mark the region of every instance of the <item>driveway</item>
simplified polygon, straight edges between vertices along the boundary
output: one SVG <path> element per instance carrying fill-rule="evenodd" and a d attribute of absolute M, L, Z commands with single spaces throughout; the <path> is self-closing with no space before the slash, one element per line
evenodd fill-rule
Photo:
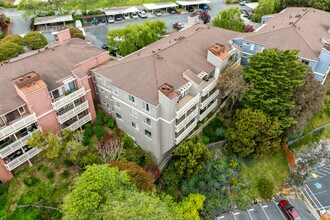
<path fill-rule="evenodd" d="M 30 32 L 30 24 L 29 20 L 27 20 L 23 19 L 22 14 L 23 16 L 23 12 L 15 10 L 14 8 L 10 9 L 1 9 L 0 7 L 0 13 L 3 13 L 13 21 L 13 24 L 11 32 L 13 34 L 25 34 L 29 32 Z"/>

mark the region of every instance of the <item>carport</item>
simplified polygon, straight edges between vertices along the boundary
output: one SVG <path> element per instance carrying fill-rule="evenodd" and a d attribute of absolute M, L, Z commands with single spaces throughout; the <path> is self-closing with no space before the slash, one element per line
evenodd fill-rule
<path fill-rule="evenodd" d="M 151 11 L 159 9 L 165 9 L 179 6 L 175 3 L 171 2 L 160 2 L 162 3 L 157 3 L 143 4 L 143 5 L 147 10 L 151 10 Z"/>
<path fill-rule="evenodd" d="M 135 7 L 121 8 L 115 7 L 117 8 L 112 8 L 103 10 L 107 17 L 116 15 L 120 14 L 131 13 L 140 11 Z"/>
<path fill-rule="evenodd" d="M 64 15 L 62 16 L 55 16 L 37 17 L 35 18 L 34 23 L 35 26 L 40 25 L 45 25 L 46 29 L 47 28 L 47 24 L 62 23 L 62 21 L 64 26 L 65 26 L 65 22 L 72 21 L 73 21 L 72 15 Z"/>
<path fill-rule="evenodd" d="M 245 3 L 245 6 L 251 9 L 252 11 L 256 9 L 254 8 L 257 8 L 258 4 L 258 2 L 254 2 L 250 3 Z"/>
<path fill-rule="evenodd" d="M 198 5 L 198 6 L 202 4 L 210 4 L 211 2 L 207 0 L 196 0 L 192 1 L 176 1 L 177 4 L 181 6 L 186 10 L 186 7 L 189 6 L 194 5 Z"/>
<path fill-rule="evenodd" d="M 86 23 L 91 22 L 93 25 L 93 22 L 97 19 L 98 19 L 100 23 L 104 17 L 105 18 L 106 17 L 105 14 L 94 14 L 96 15 L 91 15 L 83 16 L 82 19 L 84 24 L 88 24 Z"/>

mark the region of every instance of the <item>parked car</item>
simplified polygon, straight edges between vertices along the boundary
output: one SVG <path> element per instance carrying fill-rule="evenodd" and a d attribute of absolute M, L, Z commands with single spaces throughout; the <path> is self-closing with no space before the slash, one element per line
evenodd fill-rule
<path fill-rule="evenodd" d="M 104 17 L 101 19 L 102 23 L 106 23 L 107 21 L 106 17 Z"/>
<path fill-rule="evenodd" d="M 102 44 L 102 49 L 107 50 L 109 50 L 109 46 L 105 44 L 103 46 Z"/>
<path fill-rule="evenodd" d="M 167 8 L 167 12 L 170 14 L 176 14 L 176 10 L 172 7 L 171 8 Z"/>
<path fill-rule="evenodd" d="M 183 25 L 181 23 L 177 22 L 175 23 L 173 23 L 173 29 L 178 31 L 182 29 L 183 27 Z"/>
<path fill-rule="evenodd" d="M 187 6 L 186 9 L 188 12 L 193 12 L 194 10 L 195 9 L 191 6 Z"/>
<path fill-rule="evenodd" d="M 199 8 L 203 10 L 208 10 L 209 6 L 206 4 L 201 4 L 200 3 Z"/>
<path fill-rule="evenodd" d="M 121 15 L 123 16 L 125 20 L 130 20 L 130 17 L 128 13 L 125 13 Z"/>
<path fill-rule="evenodd" d="M 292 206 L 288 200 L 281 200 L 280 202 L 279 200 L 279 205 L 281 209 L 285 216 L 286 216 L 287 220 L 301 220 L 301 218 L 295 208 Z"/>
<path fill-rule="evenodd" d="M 131 18 L 134 19 L 138 19 L 138 14 L 136 12 L 132 12 L 131 14 Z"/>
<path fill-rule="evenodd" d="M 114 17 L 116 22 L 117 21 L 122 21 L 123 20 L 122 16 L 118 14 L 119 15 L 115 15 Z"/>
<path fill-rule="evenodd" d="M 138 11 L 137 13 L 140 18 L 147 18 L 148 17 L 145 11 Z"/>
<path fill-rule="evenodd" d="M 160 10 L 156 9 L 158 10 L 153 10 L 153 14 L 157 16 L 161 16 L 162 15 Z"/>
<path fill-rule="evenodd" d="M 111 14 L 108 18 L 108 22 L 110 23 L 114 23 L 115 19 L 114 21 L 114 16 L 112 15 Z"/>
<path fill-rule="evenodd" d="M 240 6 L 244 6 L 245 4 L 251 2 L 248 0 L 244 0 L 239 3 Z"/>

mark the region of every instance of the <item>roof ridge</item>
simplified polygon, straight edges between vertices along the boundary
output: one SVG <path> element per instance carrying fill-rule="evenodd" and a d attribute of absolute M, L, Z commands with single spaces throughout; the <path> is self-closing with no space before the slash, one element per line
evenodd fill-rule
<path fill-rule="evenodd" d="M 302 40 L 310 49 L 316 57 L 319 57 L 318 54 L 316 54 L 312 47 L 308 44 L 305 40 L 296 29 L 295 25 L 294 27 L 293 25 L 292 27 L 297 34 L 299 35 Z"/>
<path fill-rule="evenodd" d="M 311 9 L 312 8 L 304 8 L 302 8 L 307 10 L 305 11 L 303 11 L 303 15 L 301 15 L 293 24 L 295 27 L 295 23 L 296 24 L 300 21 L 302 17 L 306 15 Z"/>

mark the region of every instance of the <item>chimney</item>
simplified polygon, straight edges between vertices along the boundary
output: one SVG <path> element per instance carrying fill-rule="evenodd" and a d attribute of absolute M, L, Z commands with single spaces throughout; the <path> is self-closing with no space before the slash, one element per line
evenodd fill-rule
<path fill-rule="evenodd" d="M 173 99 L 176 95 L 176 93 L 174 91 L 174 87 L 172 85 L 165 83 L 159 87 L 158 90 L 164 94 L 164 95 L 170 99 Z"/>
<path fill-rule="evenodd" d="M 13 79 L 13 83 L 20 89 L 33 83 L 39 80 L 40 80 L 40 75 L 38 73 L 34 72 L 30 72 L 28 73 L 23 75 L 17 78 Z"/>
<path fill-rule="evenodd" d="M 56 41 L 60 43 L 65 41 L 71 39 L 71 37 L 69 29 L 64 29 L 66 30 L 60 31 L 54 34 L 55 41 Z"/>
<path fill-rule="evenodd" d="M 215 66 L 215 78 L 218 78 L 220 73 L 226 66 L 228 62 L 230 55 L 226 50 L 225 45 L 217 43 L 208 48 L 207 61 L 211 63 L 211 64 Z"/>

